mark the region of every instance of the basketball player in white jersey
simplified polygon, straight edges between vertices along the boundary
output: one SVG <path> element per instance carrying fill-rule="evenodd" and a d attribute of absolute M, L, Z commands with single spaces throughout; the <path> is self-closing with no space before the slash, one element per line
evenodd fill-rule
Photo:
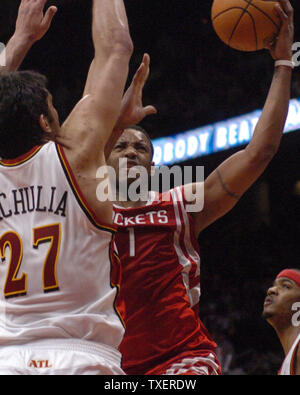
<path fill-rule="evenodd" d="M 275 329 L 285 353 L 285 358 L 278 373 L 280 375 L 300 375 L 300 316 L 299 312 L 300 308 L 300 269 L 285 269 L 278 274 L 272 286 L 268 289 L 266 298 L 264 304 L 262 317 Z"/>
<path fill-rule="evenodd" d="M 190 184 L 170 191 L 164 194 L 153 194 L 147 199 L 134 201 L 119 195 L 119 200 L 114 208 L 114 221 L 119 230 L 116 236 L 116 245 L 122 268 L 122 278 L 118 303 L 123 314 L 126 327 L 125 335 L 121 345 L 123 368 L 127 374 L 220 374 L 220 367 L 215 355 L 216 346 L 199 319 L 198 310 L 200 291 L 200 259 L 196 241 L 200 232 L 234 207 L 239 199 L 264 171 L 279 147 L 288 111 L 292 70 L 293 10 L 288 0 L 280 0 L 281 7 L 277 9 L 282 21 L 282 26 L 275 44 L 271 49 L 271 53 L 276 62 L 273 79 L 264 108 L 256 127 L 251 141 L 246 148 L 233 155 L 208 176 L 203 185 Z M 124 132 L 112 136 L 106 154 L 112 149 L 107 163 L 114 168 L 117 176 L 117 192 L 119 184 L 119 159 L 127 159 L 127 172 L 141 165 L 150 175 L 152 163 L 153 149 L 147 135 L 135 127 L 127 127 Z M 132 95 L 125 119 L 133 124 L 139 119 L 138 110 L 142 110 L 141 95 L 143 84 L 148 76 L 149 58 L 137 75 L 140 79 L 136 95 Z M 194 212 L 187 212 L 187 203 L 193 203 L 192 198 L 200 185 L 204 190 L 204 207 L 202 211 Z M 127 178 L 128 188 L 135 178 Z"/>
<path fill-rule="evenodd" d="M 104 146 L 116 122 L 128 73 L 128 66 L 132 51 L 132 44 L 123 0 L 94 0 L 92 30 L 95 54 L 83 99 L 77 104 L 64 125 L 60 127 L 57 113 L 52 103 L 52 97 L 46 88 L 45 77 L 33 72 L 5 72 L 0 74 L 0 254 L 0 374 L 124 374 L 119 365 L 121 357 L 118 350 L 124 331 L 122 323 L 114 305 L 117 287 L 111 282 L 110 251 L 115 228 L 112 224 L 112 207 L 110 202 L 100 204 L 96 197 L 96 169 L 105 163 Z M 42 21 L 44 17 L 43 10 L 46 0 L 23 0 L 22 5 L 35 4 L 34 15 Z"/>

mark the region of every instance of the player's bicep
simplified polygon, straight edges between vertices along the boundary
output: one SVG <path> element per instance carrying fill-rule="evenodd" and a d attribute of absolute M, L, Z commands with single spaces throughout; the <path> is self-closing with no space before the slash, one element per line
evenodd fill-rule
<path fill-rule="evenodd" d="M 56 139 L 57 142 L 64 147 L 65 153 L 70 164 L 73 169 L 81 170 L 88 169 L 95 169 L 102 164 L 104 164 L 104 147 L 106 142 L 104 137 L 105 133 L 102 133 L 104 126 L 101 122 L 101 120 L 93 121 L 93 117 L 91 116 L 91 112 L 94 106 L 93 100 L 91 96 L 87 95 L 78 102 L 69 116 L 62 126 L 60 134 Z"/>
<path fill-rule="evenodd" d="M 198 213 L 202 211 L 204 207 L 204 181 L 200 182 L 196 182 L 188 184 L 185 184 L 183 188 L 184 200 L 186 211 L 193 214 Z"/>
<path fill-rule="evenodd" d="M 93 105 L 91 108 L 90 115 L 93 122 L 100 120 L 102 125 L 104 124 L 107 135 L 104 137 L 108 138 L 111 131 L 112 130 L 119 115 L 121 104 L 129 68 L 129 63 L 127 58 L 116 52 L 110 56 L 108 61 L 104 64 L 96 59 L 94 59 L 89 75 L 89 79 L 86 93 L 91 96 Z"/>
<path fill-rule="evenodd" d="M 242 150 L 232 156 L 225 161 L 206 178 L 204 185 L 204 206 L 202 212 L 193 214 L 197 231 L 197 234 L 206 227 L 231 210 L 237 203 L 241 197 L 246 191 L 257 179 L 262 173 L 266 166 L 266 164 L 258 159 L 250 157 L 246 150 Z"/>
<path fill-rule="evenodd" d="M 92 82 L 94 78 L 94 59 L 91 64 L 89 69 L 88 74 L 85 85 L 84 90 L 82 97 L 86 96 L 91 90 L 92 86 Z"/>

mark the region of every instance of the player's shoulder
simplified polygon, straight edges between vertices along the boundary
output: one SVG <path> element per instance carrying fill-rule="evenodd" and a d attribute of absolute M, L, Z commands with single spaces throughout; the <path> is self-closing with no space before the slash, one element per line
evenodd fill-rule
<path fill-rule="evenodd" d="M 179 186 L 173 188 L 168 191 L 162 193 L 161 195 L 161 199 L 163 200 L 182 203 L 184 206 L 187 204 L 194 202 L 197 193 L 199 195 L 204 189 L 204 183 L 188 183 L 190 184 L 186 184 Z"/>
<path fill-rule="evenodd" d="M 143 205 L 139 206 L 124 207 L 117 203 L 113 204 L 114 211 L 119 212 L 123 211 L 126 212 L 135 212 L 139 211 L 143 212 L 148 209 L 163 207 L 173 207 L 174 205 L 178 206 L 178 203 L 182 203 L 183 207 L 187 201 L 185 197 L 185 185 L 181 185 L 165 191 L 161 192 L 153 191 L 149 191 L 148 199 Z"/>

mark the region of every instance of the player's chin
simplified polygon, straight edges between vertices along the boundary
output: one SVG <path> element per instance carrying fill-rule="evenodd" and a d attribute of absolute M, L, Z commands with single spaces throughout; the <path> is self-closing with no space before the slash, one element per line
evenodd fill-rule
<path fill-rule="evenodd" d="M 268 305 L 266 306 L 264 306 L 262 313 L 262 318 L 266 320 L 267 320 L 271 319 L 274 315 L 275 312 L 274 311 L 272 307 L 273 306 Z"/>

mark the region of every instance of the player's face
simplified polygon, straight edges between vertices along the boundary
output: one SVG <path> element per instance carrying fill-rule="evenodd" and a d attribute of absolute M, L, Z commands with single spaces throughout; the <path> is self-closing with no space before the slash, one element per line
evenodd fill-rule
<path fill-rule="evenodd" d="M 146 169 L 147 174 L 149 176 L 151 172 L 152 160 L 152 155 L 151 148 L 149 142 L 147 138 L 142 132 L 132 129 L 126 129 L 115 145 L 107 161 L 108 165 L 113 167 L 116 173 L 117 179 L 120 180 L 120 168 L 126 164 L 119 160 L 122 159 L 127 159 L 126 170 L 127 180 L 129 185 L 135 178 L 128 178 L 128 174 L 130 169 L 136 166 L 141 166 Z"/>
<path fill-rule="evenodd" d="M 262 317 L 263 316 L 270 324 L 274 323 L 291 324 L 292 315 L 296 312 L 292 310 L 293 303 L 300 302 L 300 288 L 294 281 L 286 277 L 282 277 L 275 280 L 273 286 L 268 289 L 266 298 L 265 298 Z"/>

